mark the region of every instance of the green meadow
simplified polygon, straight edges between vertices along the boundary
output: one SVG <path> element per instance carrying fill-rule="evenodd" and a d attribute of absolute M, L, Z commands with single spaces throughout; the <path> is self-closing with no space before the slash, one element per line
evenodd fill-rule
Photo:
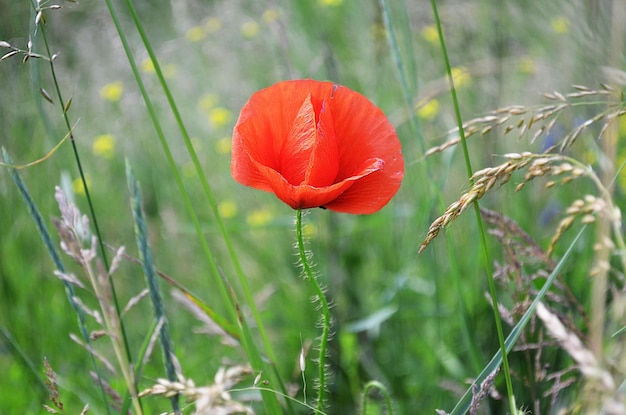
<path fill-rule="evenodd" d="M 625 5 L 620 1 L 546 0 L 330 0 L 28 1 L 0 0 L 0 244 L 0 414 L 396 414 L 626 414 L 626 296 L 625 289 L 626 251 L 621 213 L 626 202 Z M 232 134 L 241 109 L 254 92 L 288 78 L 331 81 L 364 95 L 387 115 L 401 142 L 405 168 L 401 189 L 384 208 L 368 216 L 315 208 L 297 212 L 270 193 L 240 185 L 231 176 Z"/>

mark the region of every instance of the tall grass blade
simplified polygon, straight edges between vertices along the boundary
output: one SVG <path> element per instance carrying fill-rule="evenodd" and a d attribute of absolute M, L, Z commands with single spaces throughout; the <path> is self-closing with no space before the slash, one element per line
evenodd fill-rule
<path fill-rule="evenodd" d="M 167 322 L 161 296 L 158 280 L 152 260 L 151 250 L 148 243 L 147 236 L 147 227 L 144 214 L 142 207 L 142 198 L 140 189 L 128 161 L 126 161 L 126 173 L 131 202 L 131 208 L 135 224 L 135 232 L 137 244 L 153 306 L 155 321 L 165 321 L 160 330 L 159 336 L 164 358 L 166 372 L 169 380 L 173 382 L 178 380 L 172 357 L 174 356 L 174 352 Z M 180 412 L 178 395 L 174 395 L 171 399 L 172 408 L 177 415 Z"/>
<path fill-rule="evenodd" d="M 219 228 L 233 262 L 238 278 L 264 344 L 266 353 L 270 361 L 271 370 L 264 371 L 274 378 L 274 384 L 283 384 L 276 376 L 274 365 L 276 359 L 267 335 L 259 312 L 254 302 L 252 294 L 217 209 L 217 205 L 202 170 L 190 139 L 166 82 L 157 59 L 133 5 L 131 1 L 127 0 L 126 4 L 134 24 L 151 59 L 160 83 L 163 88 L 197 172 Z M 192 221 L 205 256 L 209 262 L 210 268 L 216 279 L 221 296 L 228 309 L 232 320 L 237 321 L 237 313 L 228 293 L 226 286 L 219 276 L 219 271 L 211 250 L 206 240 L 189 195 L 186 190 L 168 144 L 166 140 L 154 107 L 149 97 L 125 34 L 111 0 L 106 0 L 107 6 L 125 51 L 129 63 L 163 150 L 187 211 Z M 243 344 L 253 369 L 261 372 L 265 366 L 255 342 L 244 340 Z M 263 393 L 264 401 L 270 413 L 277 413 L 281 410 L 276 396 Z M 238 327 L 244 331 L 249 331 L 249 325 L 245 321 Z M 251 333 L 242 333 L 241 338 L 251 340 Z"/>
<path fill-rule="evenodd" d="M 400 49 L 396 36 L 391 14 L 387 0 L 380 0 L 379 4 L 382 10 L 383 18 L 389 44 L 400 81 L 405 106 L 410 122 L 412 133 L 416 136 L 419 143 L 422 154 L 426 151 L 424 140 L 421 131 L 419 121 L 415 113 L 413 100 L 410 87 Z"/>
<path fill-rule="evenodd" d="M 35 223 L 36 227 L 57 270 L 65 273 L 65 267 L 55 246 L 45 223 L 25 184 L 15 168 L 9 168 L 10 175 L 20 194 L 25 202 L 28 212 Z M 74 286 L 63 279 L 64 286 L 68 300 L 77 317 L 79 330 L 85 344 L 90 345 L 90 340 L 89 333 L 86 327 L 84 311 L 78 305 L 75 300 Z M 107 414 L 111 414 L 108 402 L 107 394 L 102 384 L 99 384 Z M 90 360 L 99 379 L 101 373 L 95 357 L 90 352 Z M 12 165 L 11 159 L 7 151 L 2 146 L 2 155 L 4 160 L 7 165 Z"/>
<path fill-rule="evenodd" d="M 132 0 L 124 0 L 136 28 L 153 65 L 157 77 L 165 95 L 182 137 L 199 179 L 223 240 L 227 248 L 246 302 L 250 308 L 253 317 L 264 345 L 265 352 L 272 363 L 276 361 L 275 356 L 260 314 L 254 300 L 253 295 L 236 253 L 218 210 L 215 198 L 201 166 L 199 159 L 177 105 L 170 90 L 158 60 L 133 4 Z M 254 343 L 249 346 L 256 348 Z M 202 231 L 198 230 L 200 236 Z M 176 168 L 174 165 L 169 167 Z"/>
<path fill-rule="evenodd" d="M 48 40 L 46 32 L 45 24 L 40 24 L 35 26 L 34 38 L 39 32 L 44 45 L 50 72 L 54 87 L 54 92 L 61 107 L 62 116 L 71 144 L 74 157 L 87 202 L 91 220 L 94 228 L 94 232 L 97 237 L 97 241 L 104 268 L 109 270 L 109 263 L 102 233 L 99 224 L 94 205 L 74 135 L 73 130 L 68 113 L 65 109 L 64 103 L 67 102 L 63 97 L 57 75 L 52 52 Z M 116 314 L 120 317 L 120 327 L 123 344 L 127 360 L 132 364 L 133 360 L 131 355 L 125 326 L 121 316 L 121 310 L 113 279 L 111 280 L 109 286 Z M 31 0 L 31 8 L 37 13 L 42 12 L 40 2 L 35 3 Z"/>
<path fill-rule="evenodd" d="M 495 283 L 491 266 L 491 261 L 487 244 L 486 235 L 480 213 L 480 208 L 477 200 L 473 203 L 483 254 L 484 264 L 487 276 L 492 305 L 500 349 L 502 353 L 503 370 L 506 384 L 511 415 L 517 412 L 510 371 L 507 356 L 501 318 L 499 313 L 497 296 L 495 288 Z M 463 126 L 463 122 L 453 77 L 442 26 L 437 7 L 436 0 L 431 0 L 431 5 L 436 25 L 448 80 L 461 142 L 467 171 L 468 180 L 473 184 L 473 171 Z"/>
<path fill-rule="evenodd" d="M 546 294 L 572 254 L 575 246 L 577 242 L 587 227 L 583 226 L 549 276 L 541 289 L 522 317 L 512 330 L 504 343 L 506 352 L 510 352 L 527 324 L 532 316 L 539 302 L 542 301 Z M 483 370 L 476 378 L 452 411 L 449 415 L 464 415 L 469 409 L 475 388 L 480 388 L 481 384 L 489 374 L 493 373 L 503 362 L 503 355 L 502 350 L 499 350 Z"/>
<path fill-rule="evenodd" d="M 409 118 L 411 130 L 417 137 L 422 156 L 426 151 L 419 118 L 417 116 L 412 96 L 418 92 L 412 92 L 408 77 L 411 76 L 417 80 L 417 68 L 414 59 L 410 59 L 408 65 L 409 69 L 407 73 L 396 35 L 396 31 L 387 0 L 380 0 L 379 4 L 382 11 L 383 19 L 389 45 L 403 93 L 404 105 Z M 471 361 L 477 371 L 480 367 L 480 356 L 476 343 L 472 341 L 469 334 L 471 330 L 469 322 L 470 318 L 467 311 L 467 307 L 460 288 L 462 284 L 460 269 L 456 255 L 452 254 L 454 251 L 450 237 L 447 233 L 446 238 L 449 247 L 448 252 L 448 260 L 452 271 L 450 276 L 454 279 L 453 284 L 457 289 L 458 302 L 463 315 L 462 322 L 462 330 Z M 446 205 L 441 190 L 447 178 L 445 174 L 438 180 L 430 180 L 426 181 L 429 188 L 437 197 L 423 212 L 430 213 L 437 204 L 443 210 Z M 435 290 L 435 311 L 437 316 L 442 316 L 441 297 L 441 284 L 438 278 L 434 278 Z M 419 177 L 435 177 L 429 158 L 425 158 L 423 163 L 418 163 L 421 169 Z M 443 342 L 441 323 L 437 323 L 438 342 Z M 405 32 L 409 32 L 408 21 L 405 21 Z M 423 218 L 428 220 L 428 215 Z M 409 34 L 404 34 L 409 38 Z M 446 172 L 451 170 L 446 168 Z"/>
<path fill-rule="evenodd" d="M 383 384 L 377 381 L 370 381 L 365 385 L 362 393 L 361 410 L 361 414 L 366 415 L 370 412 L 368 412 L 369 395 L 370 391 L 374 389 L 378 390 L 383 396 L 385 402 L 386 414 L 390 415 L 394 415 L 393 407 L 389 391 Z"/>

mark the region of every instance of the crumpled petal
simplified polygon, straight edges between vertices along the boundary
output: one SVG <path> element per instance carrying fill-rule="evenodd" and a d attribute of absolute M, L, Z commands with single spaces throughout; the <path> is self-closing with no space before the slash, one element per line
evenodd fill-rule
<path fill-rule="evenodd" d="M 233 133 L 231 171 L 234 178 L 242 184 L 273 193 L 281 200 L 295 209 L 322 207 L 341 212 L 360 214 L 373 213 L 385 206 L 399 189 L 404 173 L 404 165 L 400 144 L 394 128 L 388 121 L 383 112 L 362 95 L 333 83 L 308 80 L 280 82 L 254 94 L 242 109 Z"/>

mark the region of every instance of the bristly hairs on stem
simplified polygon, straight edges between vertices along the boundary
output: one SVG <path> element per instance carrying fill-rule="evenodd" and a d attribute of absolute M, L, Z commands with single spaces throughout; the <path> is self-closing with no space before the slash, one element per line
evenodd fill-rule
<path fill-rule="evenodd" d="M 515 399 L 511 377 L 502 325 L 501 317 L 498 310 L 498 303 L 493 274 L 491 267 L 491 261 L 487 245 L 486 236 L 480 213 L 480 209 L 478 201 L 474 201 L 474 209 L 482 246 L 484 264 L 487 274 L 490 294 L 492 301 L 494 316 L 498 338 L 499 345 L 502 355 L 502 361 L 509 403 L 510 413 L 513 414 L 517 413 Z M 437 7 L 436 0 L 431 0 L 431 5 L 439 38 L 441 49 L 443 55 L 446 71 L 450 86 L 450 90 L 458 126 L 469 181 L 471 185 L 473 173 L 468 148 L 465 138 L 461 114 L 450 63 L 442 27 Z"/>
<path fill-rule="evenodd" d="M 326 360 L 327 346 L 330 334 L 331 319 L 328 301 L 325 296 L 324 291 L 318 282 L 310 263 L 310 258 L 311 252 L 306 250 L 302 227 L 302 219 L 303 213 L 302 209 L 298 209 L 296 215 L 296 228 L 297 246 L 304 278 L 310 283 L 313 289 L 315 298 L 319 302 L 322 320 L 322 333 L 319 338 L 318 377 L 318 394 L 316 408 L 317 412 L 323 412 L 325 405 L 325 396 L 327 384 L 327 375 Z"/>

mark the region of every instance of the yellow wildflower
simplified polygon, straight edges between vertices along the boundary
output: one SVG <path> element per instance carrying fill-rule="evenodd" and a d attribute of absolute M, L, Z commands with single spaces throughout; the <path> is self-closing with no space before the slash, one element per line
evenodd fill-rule
<path fill-rule="evenodd" d="M 230 153 L 232 145 L 232 141 L 231 137 L 224 137 L 217 141 L 216 146 L 215 144 L 216 152 L 219 154 L 226 154 Z"/>
<path fill-rule="evenodd" d="M 217 18 L 215 17 L 211 17 L 209 18 L 208 18 L 205 24 L 206 29 L 208 34 L 213 33 L 214 33 L 220 30 L 222 26 L 222 22 Z"/>
<path fill-rule="evenodd" d="M 439 36 L 438 31 L 435 25 L 427 25 L 422 29 L 421 34 L 424 39 L 429 43 L 435 46 L 439 46 Z"/>
<path fill-rule="evenodd" d="M 242 25 L 240 30 L 242 35 L 247 38 L 251 38 L 255 37 L 258 33 L 260 29 L 259 24 L 255 21 L 250 20 L 246 22 Z"/>
<path fill-rule="evenodd" d="M 279 19 L 282 15 L 282 10 L 278 8 L 269 8 L 263 12 L 262 17 L 263 21 L 267 23 L 271 23 Z"/>
<path fill-rule="evenodd" d="M 105 85 L 100 89 L 100 96 L 104 99 L 113 102 L 119 101 L 123 93 L 123 83 L 120 81 L 116 81 Z"/>
<path fill-rule="evenodd" d="M 319 4 L 325 7 L 334 7 L 338 6 L 342 4 L 343 0 L 319 0 Z"/>
<path fill-rule="evenodd" d="M 95 137 L 92 148 L 94 155 L 103 157 L 107 159 L 111 159 L 114 155 L 115 151 L 115 141 L 114 137 L 110 134 L 103 134 Z"/>
<path fill-rule="evenodd" d="M 211 124 L 214 128 L 219 128 L 224 126 L 228 124 L 232 119 L 232 112 L 225 108 L 221 107 L 217 107 L 209 111 L 209 120 Z"/>
<path fill-rule="evenodd" d="M 162 73 L 165 78 L 171 78 L 177 73 L 178 69 L 178 65 L 174 64 L 168 64 L 164 65 L 159 63 Z M 155 67 L 151 59 L 147 58 L 142 61 L 140 66 L 142 71 L 146 73 L 155 73 Z"/>
<path fill-rule="evenodd" d="M 205 32 L 203 27 L 199 26 L 194 26 L 189 29 L 188 29 L 186 33 L 186 37 L 189 41 L 193 42 L 197 42 L 201 40 L 205 37 Z"/>
<path fill-rule="evenodd" d="M 253 211 L 248 214 L 246 220 L 247 224 L 253 227 L 259 227 L 267 225 L 271 222 L 273 218 L 273 214 L 270 210 L 265 208 L 260 208 L 262 209 L 257 209 Z"/>
<path fill-rule="evenodd" d="M 82 179 L 79 177 L 72 181 L 72 189 L 75 195 L 85 195 L 85 190 Z M 86 177 L 87 187 L 91 187 L 92 183 L 91 179 L 88 177 Z"/>
<path fill-rule="evenodd" d="M 312 223 L 308 222 L 303 225 L 302 229 L 302 233 L 304 237 L 311 239 L 315 238 L 317 236 L 318 232 L 317 226 Z"/>
<path fill-rule="evenodd" d="M 218 211 L 221 218 L 228 219 L 235 217 L 237 213 L 237 206 L 235 202 L 231 200 L 225 200 L 218 204 Z"/>
<path fill-rule="evenodd" d="M 153 64 L 150 58 L 147 58 L 142 61 L 140 66 L 141 66 L 142 71 L 146 73 L 154 73 L 155 71 L 154 65 Z"/>
<path fill-rule="evenodd" d="M 560 34 L 565 34 L 569 32 L 570 25 L 570 21 L 566 17 L 560 16 L 552 19 L 551 19 L 550 23 L 552 28 L 555 33 Z"/>
<path fill-rule="evenodd" d="M 419 104 L 416 112 L 419 118 L 426 120 L 431 120 L 435 118 L 438 113 L 439 107 L 439 103 L 437 99 L 432 99 L 427 102 Z"/>
<path fill-rule="evenodd" d="M 466 68 L 461 66 L 462 67 L 455 67 L 451 69 L 452 77 L 454 82 L 455 88 L 460 88 L 469 85 L 471 82 L 471 77 L 469 72 Z"/>

